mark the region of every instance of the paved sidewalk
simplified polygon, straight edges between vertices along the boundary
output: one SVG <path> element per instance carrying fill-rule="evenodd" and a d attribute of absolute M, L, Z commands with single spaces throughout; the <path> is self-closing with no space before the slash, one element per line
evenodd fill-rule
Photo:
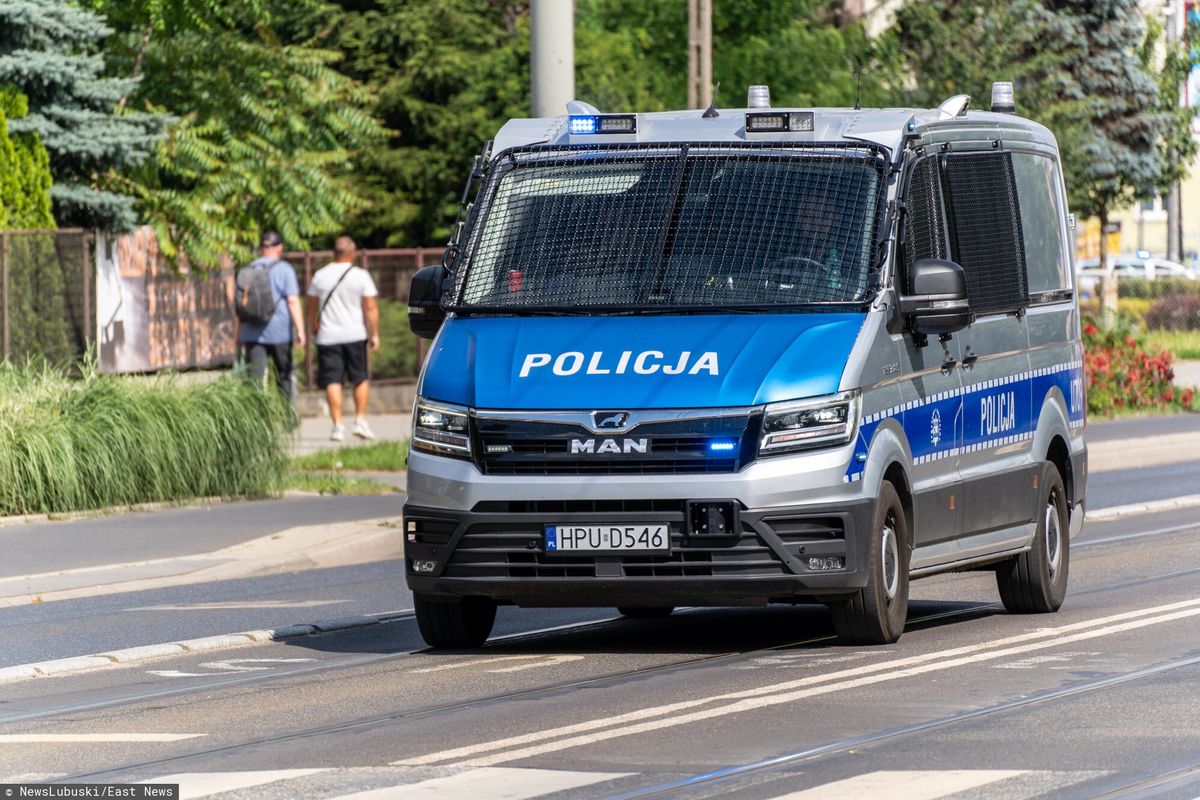
<path fill-rule="evenodd" d="M 1174 383 L 1178 386 L 1185 387 L 1200 387 L 1200 360 L 1178 360 L 1171 366 L 1175 373 Z"/>
<path fill-rule="evenodd" d="M 293 445 L 292 455 L 305 455 L 315 452 L 349 446 L 360 446 L 373 443 L 353 436 L 350 431 L 353 424 L 353 416 L 344 419 L 346 429 L 346 439 L 341 442 L 330 441 L 331 423 L 328 417 L 312 417 L 302 418 L 298 436 Z M 376 441 L 394 441 L 408 439 L 411 432 L 411 413 L 375 415 L 368 416 L 368 423 L 377 437 Z"/>

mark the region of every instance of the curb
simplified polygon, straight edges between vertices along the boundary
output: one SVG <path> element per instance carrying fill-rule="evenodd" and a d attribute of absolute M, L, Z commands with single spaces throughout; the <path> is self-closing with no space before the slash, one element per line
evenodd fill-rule
<path fill-rule="evenodd" d="M 411 618 L 412 612 L 398 612 L 385 615 L 367 615 L 339 618 L 267 629 L 239 632 L 159 644 L 140 646 L 105 652 L 0 668 L 0 684 L 22 680 L 91 671 L 106 667 L 130 666 L 167 657 L 208 652 L 266 643 L 336 631 L 343 631 Z"/>
<path fill-rule="evenodd" d="M 1085 521 L 1099 522 L 1119 519 L 1129 516 L 1141 515 L 1188 508 L 1200 507 L 1200 494 L 1193 494 L 1153 501 L 1149 501 L 1118 506 L 1105 507 L 1095 510 L 1086 510 Z"/>

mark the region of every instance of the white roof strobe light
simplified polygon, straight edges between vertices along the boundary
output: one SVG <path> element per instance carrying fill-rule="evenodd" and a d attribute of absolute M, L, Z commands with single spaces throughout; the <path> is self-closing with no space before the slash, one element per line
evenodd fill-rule
<path fill-rule="evenodd" d="M 748 108 L 756 108 L 768 109 L 771 107 L 769 86 L 765 85 L 751 85 L 748 90 L 747 103 Z"/>
<path fill-rule="evenodd" d="M 991 111 L 999 113 L 1015 113 L 1015 97 L 1014 86 L 1011 81 L 999 81 L 992 84 L 992 92 Z"/>

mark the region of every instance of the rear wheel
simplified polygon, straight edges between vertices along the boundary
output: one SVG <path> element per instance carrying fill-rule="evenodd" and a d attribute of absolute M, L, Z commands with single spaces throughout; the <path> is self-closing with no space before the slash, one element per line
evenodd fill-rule
<path fill-rule="evenodd" d="M 493 628 L 497 607 L 495 602 L 484 598 L 464 598 L 458 602 L 437 601 L 421 594 L 414 594 L 415 614 L 422 637 L 429 646 L 437 648 L 458 649 L 479 647 L 485 642 Z"/>
<path fill-rule="evenodd" d="M 898 494 L 891 482 L 883 481 L 877 502 L 868 554 L 868 584 L 848 599 L 830 604 L 834 628 L 840 640 L 849 644 L 885 644 L 897 641 L 903 632 L 907 617 L 910 551 L 907 523 Z"/>
<path fill-rule="evenodd" d="M 1069 568 L 1069 516 L 1064 485 L 1056 466 L 1047 462 L 1043 467 L 1041 481 L 1042 490 L 1036 531 L 1029 551 L 999 564 L 996 569 L 998 590 L 1005 608 L 1011 613 L 1050 613 L 1058 610 L 1065 598 Z"/>
<path fill-rule="evenodd" d="M 647 619 L 664 618 L 669 616 L 674 612 L 674 607 L 646 607 L 618 606 L 617 611 L 623 616 L 636 619 Z"/>

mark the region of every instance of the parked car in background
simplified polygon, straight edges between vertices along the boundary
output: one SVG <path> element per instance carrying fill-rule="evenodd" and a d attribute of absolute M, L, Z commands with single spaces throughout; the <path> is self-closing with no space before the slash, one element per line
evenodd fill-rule
<path fill-rule="evenodd" d="M 1130 254 L 1122 254 L 1112 257 L 1113 266 L 1119 280 L 1126 279 L 1137 279 L 1152 280 L 1165 278 L 1195 280 L 1199 277 L 1196 270 L 1179 263 L 1141 252 Z M 1094 295 L 1098 289 L 1100 279 L 1106 271 L 1097 257 L 1078 261 L 1076 267 L 1076 287 L 1086 297 Z"/>

